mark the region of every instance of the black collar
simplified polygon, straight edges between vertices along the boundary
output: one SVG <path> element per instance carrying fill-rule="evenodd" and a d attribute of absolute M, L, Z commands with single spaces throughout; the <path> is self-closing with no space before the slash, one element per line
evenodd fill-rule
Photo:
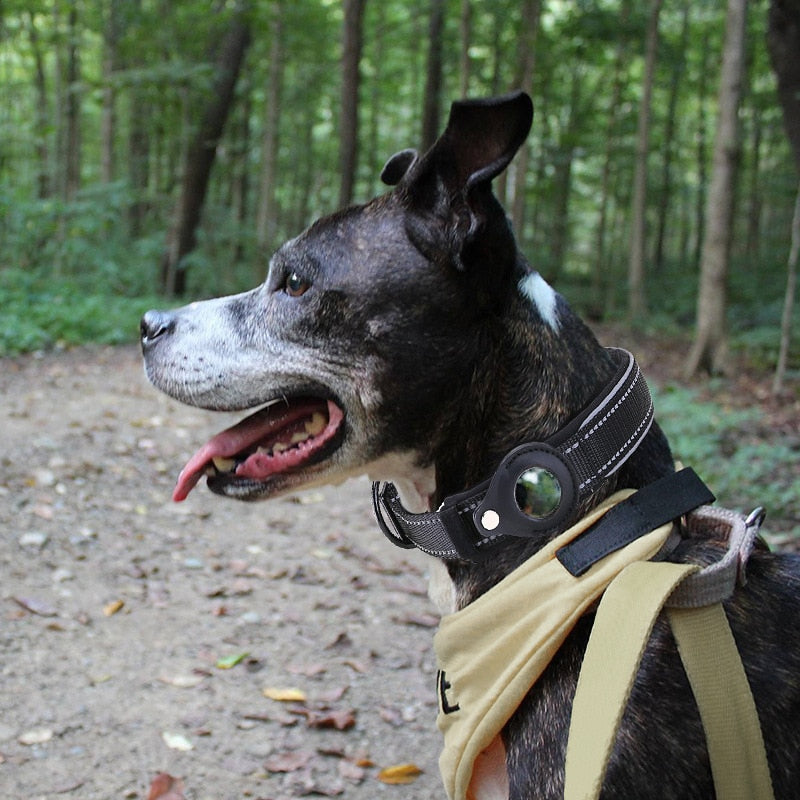
<path fill-rule="evenodd" d="M 617 471 L 634 452 L 649 430 L 653 420 L 653 405 L 647 385 L 635 359 L 627 350 L 608 348 L 618 367 L 615 375 L 592 404 L 553 436 L 543 442 L 525 443 L 507 454 L 492 477 L 467 491 L 447 497 L 437 511 L 415 514 L 404 509 L 393 483 L 373 483 L 373 505 L 380 527 L 392 542 L 403 548 L 416 548 L 440 558 L 479 561 L 488 558 L 505 536 L 528 537 L 539 534 L 551 535 L 562 531 L 574 521 L 579 504 L 595 490 L 599 483 Z"/>

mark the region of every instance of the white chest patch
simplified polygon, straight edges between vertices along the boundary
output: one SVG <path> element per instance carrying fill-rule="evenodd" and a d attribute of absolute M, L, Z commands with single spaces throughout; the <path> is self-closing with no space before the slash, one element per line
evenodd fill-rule
<path fill-rule="evenodd" d="M 519 289 L 522 294 L 533 303 L 543 321 L 556 331 L 560 328 L 557 311 L 557 294 L 538 272 L 532 272 L 521 280 L 519 284 Z"/>

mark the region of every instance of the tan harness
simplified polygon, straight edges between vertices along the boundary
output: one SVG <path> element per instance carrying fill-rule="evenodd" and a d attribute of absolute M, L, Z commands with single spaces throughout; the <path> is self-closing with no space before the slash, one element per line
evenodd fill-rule
<path fill-rule="evenodd" d="M 727 537 L 729 546 L 724 558 L 708 567 L 649 561 L 665 543 L 673 527 L 666 524 L 601 560 L 578 579 L 567 572 L 553 554 L 632 492 L 618 492 L 468 607 L 444 618 L 434 641 L 439 665 L 440 714 L 437 722 L 446 739 L 439 766 L 450 800 L 466 799 L 475 759 L 490 745 L 552 658 L 580 616 L 600 600 L 575 695 L 566 757 L 565 800 L 588 800 L 598 798 L 618 727 L 656 616 L 665 608 L 702 717 L 718 800 L 771 799 L 773 794 L 760 726 L 747 679 L 721 604 L 744 578 L 743 569 L 760 525 L 760 517 L 747 518 L 721 509 L 703 507 L 686 518 L 688 535 Z"/>

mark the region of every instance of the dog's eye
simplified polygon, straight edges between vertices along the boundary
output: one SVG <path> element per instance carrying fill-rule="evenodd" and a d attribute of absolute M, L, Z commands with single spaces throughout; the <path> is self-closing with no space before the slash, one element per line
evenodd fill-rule
<path fill-rule="evenodd" d="M 295 272 L 293 272 L 287 275 L 284 285 L 284 290 L 290 297 L 298 297 L 304 294 L 310 287 L 310 282 L 303 278 Z"/>

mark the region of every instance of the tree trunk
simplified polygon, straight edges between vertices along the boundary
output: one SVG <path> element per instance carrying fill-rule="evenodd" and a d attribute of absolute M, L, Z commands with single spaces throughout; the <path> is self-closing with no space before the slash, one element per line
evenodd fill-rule
<path fill-rule="evenodd" d="M 471 70 L 470 50 L 472 35 L 472 15 L 471 0 L 461 0 L 459 25 L 460 31 L 460 46 L 459 87 L 460 98 L 467 97 L 469 93 Z"/>
<path fill-rule="evenodd" d="M 533 94 L 533 79 L 535 68 L 535 57 L 541 11 L 541 0 L 526 0 L 522 9 L 522 29 L 519 40 L 520 50 L 518 58 L 520 69 L 516 83 L 517 87 L 522 89 L 529 94 Z M 522 145 L 515 161 L 512 213 L 512 223 L 523 243 L 525 228 L 525 208 L 527 177 L 530 154 L 530 145 L 528 141 Z M 573 119 L 576 112 L 573 106 Z"/>
<path fill-rule="evenodd" d="M 646 207 L 647 195 L 647 169 L 649 149 L 651 110 L 651 102 L 658 42 L 658 26 L 662 0 L 652 0 L 646 39 L 644 76 L 638 117 L 632 209 L 631 214 L 631 235 L 628 280 L 628 313 L 631 320 L 636 321 L 641 320 L 646 312 L 646 301 L 644 280 L 645 274 Z"/>
<path fill-rule="evenodd" d="M 761 165 L 762 131 L 761 111 L 756 104 L 753 110 L 753 119 L 752 142 L 749 146 L 751 154 L 751 161 L 748 194 L 747 229 L 745 252 L 750 263 L 755 265 L 759 264 L 761 232 L 761 221 L 763 205 L 763 199 L 761 183 Z"/>
<path fill-rule="evenodd" d="M 48 101 L 44 59 L 34 14 L 28 11 L 28 32 L 35 63 L 36 112 L 35 123 L 35 146 L 37 158 L 37 196 L 40 200 L 50 196 L 50 177 L 48 147 Z"/>
<path fill-rule="evenodd" d="M 767 42 L 771 60 L 778 82 L 778 94 L 782 107 L 784 124 L 792 149 L 798 171 L 800 171 L 800 0 L 772 0 L 769 11 Z M 798 255 L 800 251 L 800 189 L 799 185 L 792 226 L 791 243 L 787 274 L 787 281 L 782 319 L 779 355 L 773 383 L 773 393 L 778 394 L 782 389 L 788 358 L 788 353 L 791 341 L 792 316 L 796 291 Z"/>
<path fill-rule="evenodd" d="M 114 178 L 114 146 L 116 126 L 116 91 L 114 83 L 115 73 L 118 67 L 118 47 L 120 32 L 119 18 L 120 12 L 119 0 L 111 0 L 108 10 L 108 17 L 105 24 L 105 32 L 103 58 L 103 89 L 101 119 L 101 180 L 105 183 L 110 183 Z"/>
<path fill-rule="evenodd" d="M 695 208 L 695 225 L 696 229 L 693 258 L 694 269 L 699 272 L 702 258 L 702 248 L 705 237 L 705 218 L 708 186 L 707 151 L 708 129 L 708 115 L 707 110 L 708 94 L 709 38 L 707 32 L 703 37 L 700 55 L 701 62 L 699 66 L 698 87 L 698 125 L 696 138 L 698 186 Z"/>
<path fill-rule="evenodd" d="M 767 41 L 771 62 L 777 77 L 779 99 L 783 110 L 784 125 L 790 142 L 798 170 L 800 170 L 800 0 L 771 0 L 769 11 Z"/>
<path fill-rule="evenodd" d="M 142 234 L 147 206 L 146 197 L 149 180 L 150 142 L 146 122 L 148 118 L 148 104 L 145 99 L 143 91 L 138 87 L 134 87 L 130 90 L 129 105 L 128 163 L 128 177 L 132 198 L 128 213 L 128 224 L 131 237 L 136 239 Z"/>
<path fill-rule="evenodd" d="M 341 183 L 339 201 L 340 206 L 348 206 L 352 201 L 357 166 L 358 146 L 358 99 L 360 83 L 360 63 L 363 40 L 363 14 L 366 0 L 345 0 L 343 34 L 340 148 L 340 161 Z"/>
<path fill-rule="evenodd" d="M 369 172 L 370 176 L 369 195 L 375 196 L 386 188 L 380 180 L 379 171 L 374 168 L 385 160 L 387 153 L 381 151 L 379 138 L 381 122 L 383 115 L 381 88 L 384 84 L 383 62 L 386 57 L 386 3 L 378 3 L 375 8 L 375 17 L 371 39 L 373 70 L 370 81 L 369 104 L 369 127 L 367 135 L 367 164 L 371 165 Z"/>
<path fill-rule="evenodd" d="M 428 40 L 429 46 L 423 107 L 421 148 L 424 152 L 432 145 L 438 136 L 440 127 L 440 105 L 441 101 L 443 33 L 445 5 L 444 0 L 430 0 L 430 14 Z"/>
<path fill-rule="evenodd" d="M 781 325 L 781 334 L 778 359 L 772 387 L 773 395 L 782 393 L 784 380 L 788 362 L 788 354 L 790 348 L 793 310 L 796 293 L 798 257 L 800 253 L 800 185 L 799 183 L 792 224 L 791 243 L 787 269 L 787 279 Z"/>
<path fill-rule="evenodd" d="M 592 296 L 595 306 L 591 310 L 595 318 L 602 319 L 605 315 L 606 307 L 604 286 L 606 289 L 612 284 L 607 275 L 606 239 L 612 184 L 612 166 L 614 159 L 615 150 L 619 145 L 617 137 L 621 112 L 621 100 L 627 64 L 627 37 L 622 31 L 626 30 L 630 16 L 630 0 L 622 3 L 620 11 L 620 32 L 616 44 L 613 70 L 614 78 L 605 137 L 605 146 L 602 171 L 599 210 L 597 228 L 595 236 L 595 250 L 592 271 Z"/>
<path fill-rule="evenodd" d="M 71 0 L 68 16 L 68 37 L 66 79 L 66 133 L 64 158 L 65 168 L 64 198 L 69 202 L 74 199 L 80 187 L 81 159 L 81 137 L 80 114 L 81 107 L 80 72 L 78 41 L 79 40 L 77 6 L 76 0 Z"/>
<path fill-rule="evenodd" d="M 256 221 L 256 239 L 259 250 L 263 252 L 270 252 L 274 247 L 276 235 L 277 209 L 276 183 L 279 141 L 279 125 L 281 106 L 284 61 L 283 42 L 283 2 L 275 2 L 273 6 L 273 14 L 270 27 L 271 34 L 268 81 L 261 153 L 261 169 L 259 199 Z"/>
<path fill-rule="evenodd" d="M 732 217 L 736 178 L 740 156 L 739 125 L 738 117 L 744 71 L 747 0 L 728 0 L 718 104 L 718 116 L 714 147 L 713 168 L 706 212 L 706 231 L 703 243 L 695 340 L 687 361 L 686 375 L 691 376 L 701 371 L 712 373 L 725 373 L 728 368 L 727 328 L 726 323 L 728 263 L 732 238 Z"/>
<path fill-rule="evenodd" d="M 571 81 L 569 116 L 566 125 L 560 136 L 556 163 L 554 167 L 554 187 L 552 232 L 550 245 L 551 263 L 546 277 L 554 283 L 559 281 L 562 273 L 568 248 L 570 231 L 569 218 L 569 204 L 571 192 L 576 139 L 581 117 L 580 105 L 582 100 L 580 96 L 584 78 L 580 69 L 573 69 Z"/>
<path fill-rule="evenodd" d="M 249 214 L 250 184 L 250 171 L 249 156 L 251 148 L 252 87 L 249 79 L 243 79 L 240 94 L 240 107 L 235 127 L 234 143 L 231 148 L 231 163 L 230 168 L 231 184 L 230 188 L 231 194 L 230 204 L 237 231 L 232 248 L 232 262 L 238 264 L 244 260 L 246 251 L 243 234 Z M 261 265 L 258 268 L 261 275 Z"/>
<path fill-rule="evenodd" d="M 248 24 L 241 13 L 235 16 L 222 42 L 216 64 L 216 75 L 213 92 L 205 109 L 198 128 L 188 148 L 181 190 L 174 214 L 173 224 L 169 233 L 162 268 L 162 287 L 169 296 L 182 296 L 186 288 L 186 268 L 183 260 L 196 247 L 196 231 L 198 226 L 218 143 L 222 135 L 226 121 L 233 103 L 235 86 L 250 39 Z"/>
<path fill-rule="evenodd" d="M 673 56 L 668 107 L 666 121 L 661 191 L 658 204 L 658 219 L 654 260 L 654 269 L 658 272 L 662 271 L 664 264 L 664 253 L 667 225 L 672 197 L 672 163 L 675 147 L 675 132 L 677 120 L 677 104 L 679 87 L 685 68 L 685 54 L 688 49 L 689 19 L 689 4 L 685 3 L 682 10 L 681 34 L 677 53 Z"/>
<path fill-rule="evenodd" d="M 129 235 L 134 239 L 142 235 L 147 208 L 147 194 L 150 183 L 150 155 L 151 145 L 148 120 L 152 117 L 146 95 L 146 88 L 139 85 L 128 86 L 127 97 L 128 134 L 127 139 L 127 173 L 131 200 L 127 212 Z M 144 64 L 139 60 L 143 57 L 137 53 L 135 62 L 129 54 L 125 56 L 121 65 L 122 69 L 143 68 Z M 126 0 L 134 6 L 129 12 L 133 18 L 141 15 L 141 0 Z M 158 190 L 162 189 L 157 180 L 154 182 Z"/>

